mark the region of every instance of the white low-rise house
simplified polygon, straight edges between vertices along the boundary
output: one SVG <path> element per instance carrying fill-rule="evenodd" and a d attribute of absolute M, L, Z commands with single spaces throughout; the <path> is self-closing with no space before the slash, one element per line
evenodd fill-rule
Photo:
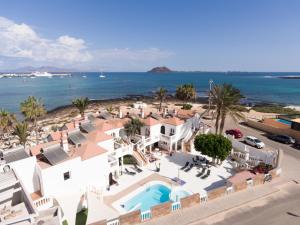
<path fill-rule="evenodd" d="M 181 110 L 178 112 L 172 109 L 172 113 L 166 112 L 159 114 L 147 113 L 143 111 L 139 116 L 144 125 L 141 129 L 140 134 L 135 137 L 136 141 L 133 143 L 127 138 L 124 129 L 124 124 L 128 122 L 131 118 L 125 117 L 120 113 L 119 118 L 113 118 L 106 113 L 102 113 L 87 117 L 83 120 L 77 119 L 70 123 L 64 125 L 60 131 L 52 132 L 47 138 L 46 142 L 31 148 L 29 153 L 25 153 L 24 149 L 16 149 L 10 153 L 8 151 L 4 153 L 2 164 L 7 165 L 14 169 L 19 176 L 21 181 L 28 192 L 38 212 L 42 213 L 58 205 L 62 204 L 61 200 L 63 195 L 73 191 L 78 193 L 77 203 L 75 207 L 75 213 L 83 208 L 87 206 L 86 192 L 91 189 L 101 193 L 112 185 L 116 184 L 117 178 L 123 174 L 123 157 L 126 155 L 133 155 L 141 166 L 151 162 L 151 152 L 156 149 L 162 149 L 168 152 L 177 151 L 183 151 L 186 143 L 190 142 L 192 137 L 200 128 L 200 117 L 197 112 Z M 74 221 L 68 221 L 70 225 Z"/>

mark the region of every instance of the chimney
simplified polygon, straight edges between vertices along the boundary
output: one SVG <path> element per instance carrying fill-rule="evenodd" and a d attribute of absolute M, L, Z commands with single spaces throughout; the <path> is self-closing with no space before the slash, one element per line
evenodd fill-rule
<path fill-rule="evenodd" d="M 167 110 L 167 108 L 164 108 L 163 113 L 163 117 L 166 117 L 168 113 Z"/>
<path fill-rule="evenodd" d="M 89 122 L 88 115 L 85 114 L 84 118 L 84 122 Z"/>
<path fill-rule="evenodd" d="M 69 151 L 68 140 L 67 141 L 68 137 L 67 132 L 63 131 L 61 133 L 61 146 L 65 152 L 68 152 Z"/>
<path fill-rule="evenodd" d="M 120 107 L 119 109 L 119 117 L 120 119 L 124 116 L 123 115 Z"/>
<path fill-rule="evenodd" d="M 145 116 L 144 108 L 141 108 L 141 118 L 143 119 Z"/>
<path fill-rule="evenodd" d="M 74 128 L 79 129 L 79 122 L 76 118 L 74 121 Z"/>
<path fill-rule="evenodd" d="M 174 116 L 177 116 L 178 113 L 176 109 L 174 109 Z"/>

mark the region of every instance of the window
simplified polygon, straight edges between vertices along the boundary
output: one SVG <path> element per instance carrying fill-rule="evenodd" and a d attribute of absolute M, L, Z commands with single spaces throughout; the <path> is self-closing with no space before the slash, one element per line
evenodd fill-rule
<path fill-rule="evenodd" d="M 172 128 L 170 130 L 170 136 L 174 135 L 175 134 L 175 130 L 176 129 Z"/>
<path fill-rule="evenodd" d="M 165 134 L 165 126 L 161 126 L 161 134 Z"/>
<path fill-rule="evenodd" d="M 70 172 L 68 172 L 70 171 L 66 172 L 63 174 L 64 178 L 64 180 L 66 180 L 70 179 Z"/>

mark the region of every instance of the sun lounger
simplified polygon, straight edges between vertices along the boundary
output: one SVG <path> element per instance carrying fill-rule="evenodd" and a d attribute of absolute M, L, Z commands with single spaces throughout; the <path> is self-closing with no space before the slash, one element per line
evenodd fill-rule
<path fill-rule="evenodd" d="M 207 168 L 202 168 L 201 172 L 199 172 L 196 176 L 196 177 L 200 177 L 205 173 L 206 169 Z"/>
<path fill-rule="evenodd" d="M 191 165 L 183 171 L 187 172 L 190 171 L 193 167 L 195 165 L 191 164 Z"/>
<path fill-rule="evenodd" d="M 194 163 L 197 163 L 197 159 L 196 161 L 193 157 L 192 160 Z"/>
<path fill-rule="evenodd" d="M 139 173 L 143 171 L 143 170 L 139 168 L 135 163 L 134 166 L 135 171 L 137 171 Z"/>
<path fill-rule="evenodd" d="M 187 163 L 182 167 L 179 169 L 183 170 L 186 169 L 189 164 L 189 162 L 185 162 Z"/>
<path fill-rule="evenodd" d="M 205 179 L 210 175 L 210 173 L 211 171 L 209 169 L 206 174 L 202 177 L 200 178 Z"/>
<path fill-rule="evenodd" d="M 130 175 L 135 175 L 137 173 L 127 170 L 129 169 L 125 168 L 125 172 Z"/>

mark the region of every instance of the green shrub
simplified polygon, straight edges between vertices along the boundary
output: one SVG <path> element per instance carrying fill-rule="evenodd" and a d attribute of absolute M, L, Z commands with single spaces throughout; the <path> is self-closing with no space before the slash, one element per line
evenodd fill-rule
<path fill-rule="evenodd" d="M 132 165 L 137 164 L 136 160 L 133 156 L 129 155 L 125 155 L 123 158 L 123 163 L 126 165 Z"/>
<path fill-rule="evenodd" d="M 74 224 L 79 225 L 86 225 L 87 217 L 88 213 L 88 209 L 85 209 L 81 211 L 76 214 L 76 223 Z"/>
<path fill-rule="evenodd" d="M 68 225 L 68 224 L 67 220 L 64 220 L 63 223 L 63 225 Z"/>
<path fill-rule="evenodd" d="M 209 105 L 203 105 L 202 108 L 205 109 L 209 109 Z M 214 110 L 216 107 L 217 106 L 211 105 L 210 109 Z"/>
<path fill-rule="evenodd" d="M 230 140 L 225 137 L 221 135 L 211 134 L 200 134 L 195 137 L 194 142 L 195 149 L 203 154 L 213 158 L 214 159 L 219 159 L 222 161 L 226 159 L 229 155 L 231 151 L 232 147 L 232 144 Z"/>
<path fill-rule="evenodd" d="M 192 107 L 192 105 L 187 103 L 188 104 L 184 104 L 181 109 L 188 110 L 190 110 Z"/>
<path fill-rule="evenodd" d="M 236 105 L 232 107 L 234 109 L 240 112 L 249 112 L 249 108 L 248 110 L 245 106 L 241 105 Z"/>
<path fill-rule="evenodd" d="M 289 108 L 284 108 L 284 106 L 278 105 L 267 105 L 265 106 L 260 105 L 252 107 L 252 109 L 258 112 L 268 113 L 285 114 L 300 114 L 300 112 L 296 110 Z"/>

